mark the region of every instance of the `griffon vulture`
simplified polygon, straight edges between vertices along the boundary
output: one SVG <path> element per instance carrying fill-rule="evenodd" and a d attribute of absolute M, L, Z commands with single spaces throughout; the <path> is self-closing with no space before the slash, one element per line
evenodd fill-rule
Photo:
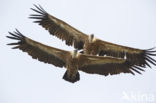
<path fill-rule="evenodd" d="M 58 67 L 64 67 L 67 69 L 63 77 L 65 80 L 73 83 L 79 80 L 80 78 L 78 70 L 91 74 L 98 74 L 107 76 L 108 74 L 113 75 L 113 74 L 126 73 L 130 73 L 134 75 L 134 72 L 141 74 L 140 70 L 141 71 L 145 71 L 139 67 L 135 65 L 132 65 L 124 59 L 117 58 L 111 57 L 96 56 L 86 55 L 79 53 L 75 49 L 74 52 L 72 52 L 67 51 L 58 49 L 53 47 L 47 46 L 38 42 L 32 40 L 28 38 L 23 35 L 17 30 L 13 33 L 9 32 L 10 36 L 6 36 L 11 39 L 18 40 L 18 42 L 12 43 L 7 44 L 10 45 L 14 45 L 16 46 L 12 48 L 15 49 L 19 49 L 23 51 L 23 52 L 27 52 L 33 59 L 36 59 L 45 63 L 48 63 Z"/>
<path fill-rule="evenodd" d="M 65 43 L 70 46 L 74 45 L 74 48 L 79 49 L 77 50 L 83 49 L 83 53 L 86 54 L 93 55 L 97 55 L 104 56 L 104 55 L 116 57 L 120 58 L 124 58 L 126 55 L 127 60 L 133 64 L 143 67 L 147 66 L 151 67 L 148 62 L 153 63 L 151 64 L 156 65 L 156 60 L 155 60 L 150 56 L 156 56 L 156 54 L 154 54 L 156 51 L 153 51 L 154 48 L 149 49 L 145 50 L 138 49 L 124 46 L 119 45 L 111 43 L 95 38 L 93 34 L 91 35 L 87 35 L 78 30 L 61 20 L 53 16 L 48 13 L 40 6 L 33 5 L 37 8 L 36 9 L 30 8 L 34 11 L 38 13 L 39 14 L 34 14 L 30 15 L 30 18 L 33 19 L 37 19 L 37 20 L 33 22 L 38 23 L 47 30 L 48 30 L 50 34 L 55 36 L 63 40 L 65 40 Z"/>

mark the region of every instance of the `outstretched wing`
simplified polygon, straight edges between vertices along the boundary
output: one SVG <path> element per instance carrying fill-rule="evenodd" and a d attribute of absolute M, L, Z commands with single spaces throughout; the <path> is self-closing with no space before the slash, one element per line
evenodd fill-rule
<path fill-rule="evenodd" d="M 64 67 L 66 63 L 66 62 L 65 58 L 68 57 L 69 53 L 69 52 L 58 49 L 51 47 L 47 46 L 32 40 L 28 38 L 23 35 L 17 30 L 13 33 L 9 32 L 10 36 L 6 36 L 11 39 L 17 40 L 19 41 L 15 43 L 11 43 L 7 45 L 16 45 L 16 46 L 12 48 L 15 49 L 19 49 L 23 51 L 23 52 L 27 52 L 30 56 L 32 56 L 33 59 L 38 59 L 38 60 L 43 62 L 46 63 L 52 64 L 59 67 Z"/>
<path fill-rule="evenodd" d="M 99 49 L 97 53 L 98 54 L 101 56 L 105 55 L 110 56 L 122 58 L 126 57 L 127 60 L 133 64 L 143 67 L 147 66 L 146 65 L 150 67 L 152 67 L 148 64 L 151 63 L 156 66 L 156 60 L 155 60 L 150 56 L 156 56 L 156 51 L 153 51 L 154 48 L 145 50 L 137 49 L 128 47 L 115 44 L 103 41 L 98 39 L 96 42 L 96 43 L 99 47 Z"/>
<path fill-rule="evenodd" d="M 136 72 L 140 74 L 142 73 L 139 71 L 145 71 L 139 67 L 135 66 L 136 65 L 131 65 L 130 63 L 123 59 L 116 58 L 110 57 L 94 56 L 80 55 L 79 57 L 80 62 L 79 66 L 80 66 L 79 70 L 80 70 L 87 73 L 96 74 L 104 75 L 106 76 L 110 74 L 111 75 L 123 73 L 130 73 L 134 75 L 134 72 Z"/>
<path fill-rule="evenodd" d="M 39 25 L 40 25 L 44 28 L 49 31 L 50 34 L 55 36 L 59 38 L 60 39 L 65 40 L 66 44 L 70 46 L 75 45 L 73 46 L 77 49 L 82 49 L 85 41 L 85 38 L 89 37 L 85 34 L 79 31 L 73 27 L 61 20 L 60 20 L 53 16 L 49 14 L 40 6 L 33 5 L 37 8 L 36 9 L 30 8 L 34 11 L 38 13 L 39 14 L 34 14 L 30 15 L 31 20 L 32 19 L 36 19 L 35 23 L 39 23 Z"/>

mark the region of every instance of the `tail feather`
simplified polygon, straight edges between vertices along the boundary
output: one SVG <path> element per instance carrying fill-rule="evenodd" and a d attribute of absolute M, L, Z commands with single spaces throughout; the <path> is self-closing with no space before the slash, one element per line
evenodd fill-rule
<path fill-rule="evenodd" d="M 80 80 L 80 76 L 78 71 L 76 75 L 74 78 L 72 76 L 68 76 L 67 71 L 66 71 L 63 77 L 63 79 L 69 82 L 74 83 Z"/>

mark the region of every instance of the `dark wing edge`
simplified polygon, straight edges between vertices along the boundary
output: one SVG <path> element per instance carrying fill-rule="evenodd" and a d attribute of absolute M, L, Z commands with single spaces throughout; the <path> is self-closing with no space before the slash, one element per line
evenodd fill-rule
<path fill-rule="evenodd" d="M 52 64 L 56 66 L 61 67 L 65 66 L 65 62 L 55 56 L 51 54 L 48 54 L 48 53 L 44 51 L 39 48 L 33 46 L 26 42 L 27 37 L 26 37 L 23 35 L 16 29 L 17 30 L 13 33 L 9 32 L 10 36 L 6 36 L 7 38 L 15 40 L 18 40 L 18 42 L 6 44 L 9 45 L 14 45 L 16 46 L 11 49 L 19 49 L 23 51 L 23 52 L 27 52 L 30 56 L 32 56 L 33 59 L 36 59 L 45 63 Z"/>
<path fill-rule="evenodd" d="M 92 74 L 98 74 L 106 76 L 110 75 L 108 74 L 113 75 L 123 73 L 129 73 L 133 75 L 135 75 L 135 73 L 142 74 L 141 72 L 144 71 L 146 71 L 140 67 L 136 66 L 137 65 L 132 65 L 127 61 L 126 61 L 122 63 L 111 63 L 96 65 L 98 64 L 84 66 L 78 69 L 80 70 L 87 73 Z"/>
<path fill-rule="evenodd" d="M 100 55 L 98 56 L 104 56 L 104 55 L 116 57 L 121 58 L 125 58 L 125 55 L 127 60 L 127 61 L 131 62 L 133 64 L 141 67 L 145 67 L 147 66 L 151 68 L 151 65 L 148 63 L 150 63 L 156 66 L 156 60 L 151 57 L 156 56 L 156 51 L 154 49 L 156 48 L 144 49 L 144 50 L 132 48 L 118 45 L 112 44 L 110 43 L 107 45 L 111 44 L 109 45 L 114 45 L 116 48 L 121 47 L 119 48 L 124 48 L 119 50 L 120 51 L 116 50 L 112 50 L 115 48 L 112 48 L 108 47 L 109 49 L 106 50 L 105 48 L 107 48 L 106 46 L 104 49 L 103 49 L 101 48 L 98 54 Z M 129 50 L 130 50 L 131 50 L 130 54 L 129 52 L 124 52 Z M 135 51 L 138 51 L 138 53 L 135 53 Z M 133 49 L 134 51 L 132 54 Z"/>
<path fill-rule="evenodd" d="M 55 36 L 64 41 L 65 40 L 66 45 L 71 46 L 75 45 L 74 46 L 74 48 L 79 49 L 83 49 L 83 46 L 85 41 L 83 39 L 87 36 L 83 33 L 79 31 L 63 21 L 56 18 L 47 13 L 39 4 L 39 6 L 35 5 L 34 5 L 36 9 L 32 8 L 31 9 L 37 13 L 39 14 L 31 14 L 29 18 L 31 19 L 35 19 L 37 20 L 33 22 L 36 23 L 37 23 L 47 30 L 48 30 L 51 35 Z M 50 19 L 53 18 L 54 20 Z"/>
<path fill-rule="evenodd" d="M 156 56 L 156 51 L 155 49 L 154 51 L 155 47 L 153 48 L 149 48 L 151 49 L 142 50 L 144 51 L 143 55 L 145 64 L 149 67 L 151 68 L 152 67 L 148 64 L 150 63 L 154 65 L 155 67 L 156 65 L 156 60 L 151 57 Z"/>

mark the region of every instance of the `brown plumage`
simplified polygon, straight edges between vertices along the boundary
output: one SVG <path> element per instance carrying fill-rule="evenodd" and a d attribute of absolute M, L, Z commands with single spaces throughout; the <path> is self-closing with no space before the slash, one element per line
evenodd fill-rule
<path fill-rule="evenodd" d="M 51 34 L 56 36 L 62 40 L 65 40 L 66 44 L 70 46 L 74 45 L 75 48 L 82 49 L 84 44 L 85 38 L 83 38 L 88 36 L 83 34 L 85 33 L 83 33 L 79 31 L 73 27 L 69 25 L 63 21 L 58 19 L 53 16 L 48 14 L 41 6 L 39 7 L 35 5 L 35 6 L 38 10 L 32 8 L 30 8 L 34 11 L 40 14 L 38 15 L 39 14 L 34 14 L 29 18 L 36 19 L 40 19 L 36 21 L 33 22 L 38 23 L 40 24 L 38 25 L 42 25 L 45 29 L 49 31 L 50 33 Z"/>
<path fill-rule="evenodd" d="M 10 36 L 6 36 L 11 39 L 18 40 L 18 41 L 19 42 L 7 44 L 10 45 L 14 45 L 16 46 L 12 48 L 15 49 L 19 49 L 23 51 L 23 52 L 27 52 L 33 59 L 36 59 L 42 62 L 51 64 L 58 67 L 65 67 L 67 70 L 62 78 L 68 81 L 73 83 L 79 80 L 80 78 L 78 70 L 80 70 L 87 73 L 104 75 L 106 76 L 110 74 L 110 75 L 122 73 L 130 73 L 134 75 L 134 71 L 140 74 L 142 73 L 139 71 L 144 71 L 144 70 L 137 66 L 133 65 L 127 61 L 123 59 L 110 57 L 95 56 L 91 56 L 78 53 L 76 49 L 74 52 L 71 52 L 63 50 L 58 49 L 53 47 L 47 46 L 38 42 L 32 40 L 28 38 L 23 35 L 17 30 L 13 33 L 9 32 Z"/>
<path fill-rule="evenodd" d="M 98 39 L 96 39 L 93 35 L 89 36 L 84 33 L 81 32 L 76 29 L 63 21 L 58 19 L 55 17 L 47 13 L 41 6 L 36 6 L 35 4 L 36 9 L 30 8 L 34 11 L 38 13 L 37 15 L 35 14 L 31 15 L 30 18 L 35 19 L 37 19 L 37 21 L 33 21 L 37 23 L 49 31 L 49 33 L 63 40 L 65 40 L 66 44 L 70 46 L 74 45 L 74 48 L 79 49 L 83 49 L 84 54 L 94 55 L 98 55 L 102 56 L 104 55 L 116 57 L 120 58 L 124 58 L 126 55 L 127 60 L 133 64 L 136 65 L 143 67 L 147 66 L 152 67 L 148 64 L 151 63 L 154 65 L 156 65 L 156 60 L 155 60 L 150 56 L 156 56 L 155 51 L 152 50 L 155 48 L 144 50 L 128 47 L 115 44 L 111 43 Z"/>

